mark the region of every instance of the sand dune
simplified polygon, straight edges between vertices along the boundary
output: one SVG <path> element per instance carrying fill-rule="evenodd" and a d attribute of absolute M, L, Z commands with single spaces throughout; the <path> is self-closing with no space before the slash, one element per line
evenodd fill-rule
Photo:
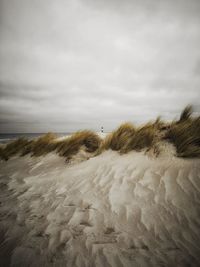
<path fill-rule="evenodd" d="M 200 260 L 200 159 L 181 159 L 174 156 L 173 147 L 168 146 L 168 150 L 157 158 L 143 152 L 132 152 L 122 155 L 110 150 L 105 152 L 98 156 L 82 162 L 73 161 L 69 164 L 55 154 L 51 153 L 44 157 L 33 158 L 29 156 L 23 157 L 13 157 L 7 162 L 0 162 L 0 176 L 1 204 L 0 208 L 1 250 L 1 266 L 67 266 L 77 267 L 90 266 L 118 266 L 200 266 Z"/>

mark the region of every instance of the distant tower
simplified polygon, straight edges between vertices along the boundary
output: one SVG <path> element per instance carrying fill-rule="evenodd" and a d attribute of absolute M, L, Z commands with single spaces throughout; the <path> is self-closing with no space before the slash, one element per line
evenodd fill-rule
<path fill-rule="evenodd" d="M 104 130 L 103 125 L 101 128 L 101 131 L 103 134 Z"/>

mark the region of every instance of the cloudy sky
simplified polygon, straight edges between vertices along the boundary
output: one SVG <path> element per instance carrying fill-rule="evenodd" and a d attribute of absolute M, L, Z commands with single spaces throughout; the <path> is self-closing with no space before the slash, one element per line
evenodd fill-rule
<path fill-rule="evenodd" d="M 110 131 L 124 121 L 131 121 L 137 123 L 144 122 L 159 115 L 167 119 L 175 118 L 186 104 L 194 104 L 195 110 L 200 111 L 200 0 L 194 0 L 122 0 L 0 0 L 0 132 L 40 132 L 53 131 L 62 132 L 73 131 L 86 128 L 97 130 L 103 125 L 106 131 Z"/>

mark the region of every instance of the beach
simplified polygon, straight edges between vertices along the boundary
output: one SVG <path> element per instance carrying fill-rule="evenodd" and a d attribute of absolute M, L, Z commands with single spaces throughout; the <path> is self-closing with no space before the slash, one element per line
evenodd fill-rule
<path fill-rule="evenodd" d="M 142 152 L 131 152 L 125 155 L 121 155 L 113 151 L 107 151 L 98 156 L 82 162 L 74 161 L 67 165 L 64 159 L 53 153 L 40 157 L 34 158 L 29 156 L 21 157 L 13 157 L 9 161 L 0 163 L 1 201 L 1 231 L 6 236 L 5 249 L 9 250 L 13 257 L 3 258 L 3 266 L 22 266 L 125 266 L 198 266 L 200 261 L 200 249 L 199 245 L 200 227 L 200 210 L 199 206 L 200 196 L 200 159 L 191 160 L 179 159 L 174 155 L 173 147 L 169 146 L 167 152 L 155 158 Z"/>
<path fill-rule="evenodd" d="M 0 0 L 0 210 L 0 267 L 200 267 L 200 48 L 200 0 L 159 0 L 155 1 L 113 0 Z"/>
<path fill-rule="evenodd" d="M 110 133 L 103 133 L 86 130 L 79 131 L 66 136 L 59 136 L 53 133 L 48 133 L 33 139 L 20 138 L 3 145 L 0 150 L 0 266 L 5 267 L 41 267 L 46 266 L 51 267 L 130 267 L 134 266 L 139 267 L 198 267 L 200 263 L 200 160 L 199 138 L 200 118 L 192 116 L 192 107 L 186 107 L 181 114 L 179 120 L 169 123 L 158 119 L 140 126 L 136 126 L 131 123 L 124 123 Z"/>

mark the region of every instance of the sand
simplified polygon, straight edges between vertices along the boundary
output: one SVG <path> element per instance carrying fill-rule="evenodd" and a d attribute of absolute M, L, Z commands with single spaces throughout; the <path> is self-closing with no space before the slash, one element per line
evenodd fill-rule
<path fill-rule="evenodd" d="M 44 157 L 14 157 L 6 162 L 0 161 L 0 216 L 1 246 L 1 266 L 39 266 L 100 267 L 171 266 L 200 266 L 200 159 L 179 159 L 174 154 L 173 148 L 169 147 L 157 158 L 143 152 L 131 152 L 125 155 L 121 155 L 113 151 L 107 151 L 94 158 L 80 157 L 67 164 L 64 159 L 52 153 Z"/>

